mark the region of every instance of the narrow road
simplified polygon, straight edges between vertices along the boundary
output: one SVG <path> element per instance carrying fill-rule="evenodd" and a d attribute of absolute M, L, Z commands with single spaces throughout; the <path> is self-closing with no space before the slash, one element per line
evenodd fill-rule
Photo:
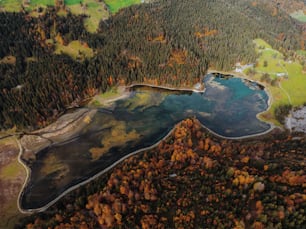
<path fill-rule="evenodd" d="M 292 132 L 292 123 L 291 125 L 292 121 L 291 123 L 292 118 L 291 120 L 292 115 L 292 111 L 290 109 L 290 113 L 287 118 L 288 118 L 287 124 L 287 128 L 291 131 L 289 132 Z M 288 100 L 290 104 L 291 106 L 292 104 L 292 102 L 290 94 L 283 88 L 280 82 L 279 81 L 278 85 L 281 90 L 287 95 Z M 280 59 L 278 62 L 281 67 L 282 67 L 284 71 L 287 75 L 289 78 L 289 75 L 287 69 L 280 63 Z"/>
<path fill-rule="evenodd" d="M 27 184 L 28 180 L 30 176 L 30 170 L 27 166 L 22 160 L 21 157 L 23 153 L 23 149 L 21 144 L 19 140 L 15 137 L 15 139 L 19 147 L 18 161 L 25 169 L 26 173 L 26 177 L 24 182 L 20 190 L 17 201 L 17 206 L 19 211 L 24 214 L 28 214 L 29 212 L 22 209 L 20 205 L 20 199 L 24 189 Z"/>
<path fill-rule="evenodd" d="M 287 91 L 282 87 L 280 81 L 278 84 L 279 87 L 286 95 L 290 104 L 291 106 L 292 104 L 292 102 L 291 97 Z"/>
<path fill-rule="evenodd" d="M 292 105 L 292 102 L 291 97 L 287 91 L 282 87 L 280 81 L 279 84 L 278 84 L 280 88 L 287 96 L 290 104 Z M 280 63 L 280 59 L 278 62 L 279 64 L 282 68 L 286 74 L 288 77 L 289 75 L 287 69 Z"/>

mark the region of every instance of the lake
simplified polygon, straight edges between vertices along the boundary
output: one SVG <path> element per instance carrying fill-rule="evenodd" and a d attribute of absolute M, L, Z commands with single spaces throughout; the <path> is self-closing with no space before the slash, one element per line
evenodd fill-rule
<path fill-rule="evenodd" d="M 22 194 L 20 204 L 23 209 L 36 209 L 42 207 L 58 197 L 67 189 L 95 175 L 125 156 L 137 150 L 153 145 L 167 135 L 177 122 L 189 117 L 196 117 L 206 127 L 216 134 L 231 138 L 240 137 L 262 133 L 270 129 L 270 124 L 262 122 L 256 118 L 257 114 L 268 108 L 268 96 L 261 86 L 253 82 L 233 77 L 226 78 L 207 75 L 204 80 L 205 92 L 201 93 L 181 91 L 174 91 L 140 86 L 132 88 L 131 95 L 127 98 L 116 101 L 111 109 L 101 107 L 93 118 L 89 125 L 84 128 L 77 137 L 68 142 L 56 144 L 39 152 L 35 161 L 31 167 L 31 177 Z"/>

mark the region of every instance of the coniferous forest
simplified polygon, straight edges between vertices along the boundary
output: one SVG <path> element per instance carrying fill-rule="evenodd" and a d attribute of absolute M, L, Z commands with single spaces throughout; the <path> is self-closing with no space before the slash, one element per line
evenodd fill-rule
<path fill-rule="evenodd" d="M 34 15 L 24 9 L 18 13 L 4 12 L 0 3 L 0 130 L 16 127 L 31 139 L 19 139 L 19 130 L 12 138 L 2 139 L 0 167 L 1 210 L 2 224 L 6 228 L 53 228 L 211 228 L 306 228 L 306 193 L 305 154 L 306 142 L 305 133 L 288 132 L 275 128 L 268 133 L 245 139 L 232 139 L 220 138 L 205 128 L 194 117 L 183 120 L 153 148 L 145 150 L 127 158 L 105 173 L 68 193 L 49 207 L 33 210 L 32 214 L 22 214 L 15 204 L 23 198 L 19 187 L 33 189 L 27 179 L 34 174 L 30 163 L 26 174 L 16 158 L 41 164 L 48 151 L 38 150 L 46 142 L 46 148 L 66 143 L 65 136 L 73 141 L 79 139 L 64 128 L 54 131 L 26 132 L 48 125 L 69 109 L 82 106 L 94 95 L 112 89 L 118 85 L 130 85 L 134 83 L 144 83 L 177 87 L 191 88 L 204 77 L 208 70 L 232 70 L 237 62 L 244 64 L 253 63 L 258 66 L 259 49 L 277 50 L 285 57 L 284 65 L 293 60 L 297 50 L 305 52 L 306 26 L 287 15 L 300 9 L 303 0 L 152 0 L 123 9 L 100 23 L 96 33 L 87 32 L 84 25 L 88 16 L 82 14 L 77 16 L 57 6 L 68 1 L 55 1 L 55 7 L 49 7 Z M 50 157 L 45 158 L 51 166 L 43 166 L 42 179 L 48 179 L 56 173 L 59 180 L 69 176 L 70 168 L 64 165 L 65 158 Z M 284 118 L 294 106 L 284 103 L 275 108 L 274 117 L 284 125 Z M 127 137 L 129 126 L 124 131 L 120 128 L 105 127 L 111 130 L 107 136 L 112 139 L 111 143 Z M 82 46 L 75 57 L 62 50 L 71 48 L 70 43 Z M 261 48 L 255 47 L 254 39 L 265 41 L 273 47 Z M 76 119 L 87 124 L 92 121 L 85 111 Z M 78 145 L 63 153 L 74 154 Z M 109 143 L 96 139 L 102 148 Z M 297 60 L 305 67 L 305 58 Z M 45 137 L 50 132 L 56 139 Z M 74 128 L 79 122 L 74 122 L 69 127 Z M 267 68 L 272 64 L 265 59 Z M 84 50 L 93 51 L 89 56 Z M 270 75 L 262 75 L 268 80 Z M 55 124 L 56 128 L 64 124 Z"/>
<path fill-rule="evenodd" d="M 199 81 L 209 68 L 224 70 L 231 69 L 236 62 L 249 63 L 255 62 L 256 56 L 252 40 L 259 37 L 272 44 L 274 48 L 284 51 L 293 50 L 299 48 L 301 40 L 300 36 L 301 32 L 296 22 L 280 10 L 275 13 L 271 13 L 271 9 L 263 4 L 254 4 L 250 1 L 222 0 L 203 1 L 199 0 L 162 0 L 130 7 L 121 11 L 107 20 L 101 22 L 96 34 L 87 33 L 83 26 L 84 15 L 76 16 L 68 13 L 66 17 L 58 16 L 56 9 L 49 7 L 44 15 L 36 18 L 30 16 L 27 12 L 14 13 L 0 12 L 0 60 L 5 57 L 15 58 L 13 63 L 0 61 L 0 127 L 4 129 L 16 126 L 21 129 L 34 129 L 46 125 L 69 107 L 77 106 L 85 99 L 92 96 L 98 92 L 104 92 L 118 83 L 129 84 L 136 82 L 141 82 L 177 86 L 190 86 Z M 73 59 L 69 56 L 64 54 L 54 54 L 55 45 L 52 41 L 66 45 L 75 39 L 94 50 L 94 56 L 83 60 Z"/>

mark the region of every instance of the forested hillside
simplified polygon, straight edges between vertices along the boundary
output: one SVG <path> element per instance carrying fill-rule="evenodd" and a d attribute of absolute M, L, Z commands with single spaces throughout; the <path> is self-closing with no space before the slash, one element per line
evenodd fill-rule
<path fill-rule="evenodd" d="M 303 10 L 305 6 L 306 2 L 303 0 L 267 0 L 258 0 L 263 2 L 265 2 L 264 3 L 273 7 L 277 9 L 281 9 L 287 12 L 287 13 L 291 13 L 299 10 Z"/>
<path fill-rule="evenodd" d="M 84 16 L 74 16 L 69 14 L 65 17 L 58 16 L 55 9 L 49 8 L 42 17 L 32 18 L 26 13 L 0 13 L 0 39 L 1 43 L 0 52 L 0 128 L 9 128 L 16 125 L 20 128 L 32 129 L 46 125 L 69 107 L 78 105 L 82 100 L 93 95 L 99 91 L 103 92 L 118 82 L 128 84 L 135 82 L 144 82 L 177 86 L 189 86 L 199 81 L 203 76 L 208 68 L 229 70 L 238 61 L 245 63 L 254 62 L 256 58 L 254 47 L 252 40 L 259 37 L 267 41 L 276 48 L 285 51 L 299 48 L 301 41 L 300 32 L 292 19 L 282 11 L 272 12 L 261 3 L 255 4 L 251 1 L 219 0 L 210 1 L 194 0 L 163 0 L 131 7 L 121 11 L 106 21 L 101 22 L 98 33 L 90 35 L 83 27 Z M 55 55 L 54 51 L 57 44 L 66 45 L 75 40 L 79 40 L 83 46 L 93 48 L 95 55 L 91 58 L 73 59 L 69 56 L 63 54 Z"/>
<path fill-rule="evenodd" d="M 229 140 L 216 138 L 201 128 L 197 120 L 188 119 L 181 122 L 167 139 L 161 142 L 158 147 L 131 157 L 103 176 L 71 193 L 45 212 L 33 215 L 21 221 L 17 228 L 113 228 L 251 228 L 255 229 L 270 228 L 305 228 L 306 224 L 305 212 L 306 202 L 305 186 L 306 178 L 304 161 L 306 142 L 305 137 L 291 138 L 285 135 L 266 136 L 259 143 L 258 139 L 240 140 Z"/>

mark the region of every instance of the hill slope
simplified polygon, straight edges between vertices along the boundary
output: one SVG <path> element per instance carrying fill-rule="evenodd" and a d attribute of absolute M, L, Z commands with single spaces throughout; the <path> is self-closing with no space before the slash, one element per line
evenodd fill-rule
<path fill-rule="evenodd" d="M 118 82 L 129 84 L 133 82 L 145 82 L 157 84 L 170 84 L 174 86 L 189 86 L 199 81 L 209 67 L 220 69 L 230 69 L 238 61 L 246 63 L 255 61 L 256 55 L 252 40 L 259 37 L 269 42 L 275 48 L 281 48 L 285 50 L 297 49 L 301 40 L 300 32 L 295 25 L 295 21 L 282 11 L 274 14 L 262 4 L 252 4 L 252 1 L 217 0 L 213 1 L 191 0 L 164 0 L 148 4 L 137 5 L 121 11 L 116 15 L 101 23 L 97 34 L 90 34 L 84 29 L 83 22 L 86 16 L 75 16 L 68 14 L 65 18 L 58 16 L 55 9 L 51 8 L 47 9 L 44 15 L 38 18 L 33 18 L 25 13 L 0 13 L 1 29 L 0 39 L 2 44 L 0 51 L 0 59 L 11 56 L 16 58 L 13 64 L 0 62 L 1 79 L 0 84 L 0 104 L 2 108 L 0 115 L 0 127 L 7 128 L 15 125 L 19 127 L 36 128 L 45 125 L 64 111 L 68 107 L 80 104 L 83 99 L 91 96 L 98 91 L 105 91 Z M 93 49 L 94 56 L 88 60 L 80 48 L 79 59 L 75 60 L 64 54 L 53 55 L 57 44 L 66 45 L 78 39 L 84 47 Z"/>

